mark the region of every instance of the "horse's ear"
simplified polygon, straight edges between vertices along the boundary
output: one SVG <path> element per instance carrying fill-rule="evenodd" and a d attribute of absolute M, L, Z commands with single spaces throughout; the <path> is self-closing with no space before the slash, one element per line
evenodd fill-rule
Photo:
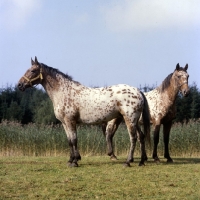
<path fill-rule="evenodd" d="M 188 68 L 188 64 L 186 64 L 184 69 L 186 72 Z"/>
<path fill-rule="evenodd" d="M 34 65 L 35 63 L 32 59 L 31 57 L 31 64 Z"/>
<path fill-rule="evenodd" d="M 178 64 L 177 62 L 176 69 L 177 70 L 181 69 L 180 68 L 179 62 Z"/>
<path fill-rule="evenodd" d="M 36 56 L 35 57 L 35 64 L 38 65 L 39 65 L 39 63 Z"/>

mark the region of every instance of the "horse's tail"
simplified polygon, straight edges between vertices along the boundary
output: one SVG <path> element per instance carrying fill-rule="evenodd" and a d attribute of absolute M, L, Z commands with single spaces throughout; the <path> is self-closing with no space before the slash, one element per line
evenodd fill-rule
<path fill-rule="evenodd" d="M 142 94 L 144 93 L 140 91 L 142 95 L 144 100 L 144 104 L 142 114 L 142 118 L 144 129 L 144 133 L 145 137 L 147 140 L 151 148 L 151 144 L 150 131 L 150 115 L 148 103 L 146 98 L 144 94 Z"/>

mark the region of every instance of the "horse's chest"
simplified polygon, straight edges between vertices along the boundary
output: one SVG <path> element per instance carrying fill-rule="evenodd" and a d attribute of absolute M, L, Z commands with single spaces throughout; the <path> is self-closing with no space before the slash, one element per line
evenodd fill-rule
<path fill-rule="evenodd" d="M 147 100 L 149 105 L 150 113 L 152 121 L 158 121 L 165 117 L 168 114 L 170 106 L 170 103 L 167 97 L 163 95 L 162 97 L 159 93 L 152 93 L 151 95 L 147 95 Z"/>
<path fill-rule="evenodd" d="M 53 103 L 54 107 L 54 111 L 56 118 L 60 120 L 61 121 L 63 121 L 64 117 L 66 117 L 70 118 L 76 115 L 76 111 L 77 111 L 74 100 L 73 99 L 68 97 L 64 95 L 58 95 L 57 98 L 54 98 Z"/>

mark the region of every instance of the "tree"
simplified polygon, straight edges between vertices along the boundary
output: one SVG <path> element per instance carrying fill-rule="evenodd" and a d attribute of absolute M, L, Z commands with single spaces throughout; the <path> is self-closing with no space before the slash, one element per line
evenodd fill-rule
<path fill-rule="evenodd" d="M 44 90 L 35 88 L 30 88 L 22 92 L 16 87 L 7 86 L 7 88 L 0 88 L 0 123 L 3 119 L 12 120 L 16 120 L 24 124 L 30 123 L 30 122 L 47 124 L 56 123 L 60 123 L 55 117 L 52 103 L 46 92 Z M 187 97 L 183 97 L 179 93 L 176 100 L 177 112 L 175 122 L 182 122 L 187 121 L 192 118 L 195 119 L 200 118 L 200 93 L 195 82 L 190 88 L 190 93 Z M 155 88 L 155 86 L 149 87 L 147 84 L 143 87 L 140 86 L 140 90 L 146 92 L 150 91 Z"/>
<path fill-rule="evenodd" d="M 11 121 L 17 121 L 21 122 L 22 116 L 22 112 L 21 108 L 16 101 L 12 101 L 8 109 L 7 110 L 6 118 Z"/>
<path fill-rule="evenodd" d="M 45 99 L 41 102 L 40 103 L 36 110 L 35 109 L 34 118 L 34 122 L 44 124 L 50 124 L 52 123 L 55 124 L 60 122 L 56 119 L 54 112 L 52 103 L 50 99 L 48 98 Z"/>
<path fill-rule="evenodd" d="M 191 118 L 194 119 L 200 118 L 200 92 L 198 90 L 196 83 L 192 83 L 194 84 L 190 87 L 191 99 L 192 97 L 191 110 Z"/>

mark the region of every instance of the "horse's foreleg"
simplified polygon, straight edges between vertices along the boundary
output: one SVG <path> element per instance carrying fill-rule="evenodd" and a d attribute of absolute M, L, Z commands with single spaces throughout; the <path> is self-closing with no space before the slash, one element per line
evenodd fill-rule
<path fill-rule="evenodd" d="M 70 150 L 70 158 L 68 162 L 68 163 L 70 166 L 73 161 L 75 157 L 74 155 L 73 146 L 70 138 L 68 138 L 68 142 Z"/>
<path fill-rule="evenodd" d="M 107 147 L 108 151 L 108 155 L 109 155 L 111 159 L 116 160 L 117 158 L 114 153 L 113 142 L 113 137 L 115 133 L 118 128 L 118 127 L 122 120 L 121 116 L 120 118 L 116 118 L 108 122 L 106 127 L 106 129 L 104 124 L 102 127 L 102 131 L 103 129 L 104 134 L 106 137 Z"/>
<path fill-rule="evenodd" d="M 108 155 L 112 157 L 116 157 L 115 156 L 113 152 L 113 147 L 112 140 L 113 136 L 112 127 L 113 126 L 115 122 L 114 123 L 115 118 L 114 120 L 110 121 L 107 123 L 103 123 L 102 125 L 102 129 L 103 133 L 106 138 L 106 142 L 107 146 Z"/>
<path fill-rule="evenodd" d="M 158 125 L 156 125 L 154 131 L 154 139 L 153 137 L 154 141 L 153 155 L 152 156 L 155 162 L 160 162 L 160 160 L 157 154 L 157 148 L 159 141 L 159 136 L 160 128 L 160 124 Z"/>
<path fill-rule="evenodd" d="M 67 136 L 70 149 L 70 158 L 68 162 L 69 166 L 76 167 L 78 166 L 78 160 L 81 160 L 81 157 L 78 150 L 77 145 L 77 140 L 76 125 L 75 123 L 66 121 L 67 122 L 63 123 L 63 126 L 66 132 Z"/>
<path fill-rule="evenodd" d="M 140 143 L 141 155 L 141 160 L 139 164 L 139 166 L 145 165 L 144 162 L 147 161 L 148 158 L 147 157 L 145 147 L 145 136 L 141 130 L 139 126 L 137 126 L 138 139 Z"/>
<path fill-rule="evenodd" d="M 110 156 L 111 160 L 112 158 L 116 158 L 115 154 L 114 156 L 113 147 L 113 136 L 112 132 L 106 132 L 106 137 L 107 147 L 108 153 L 106 153 Z"/>
<path fill-rule="evenodd" d="M 169 140 L 170 132 L 172 124 L 172 121 L 168 121 L 170 122 L 163 124 L 163 134 L 164 138 L 163 136 L 164 140 L 164 156 L 167 160 L 167 162 L 173 162 L 172 158 L 170 157 L 168 145 L 169 145 Z"/>
<path fill-rule="evenodd" d="M 81 157 L 78 150 L 77 145 L 77 136 L 76 135 L 78 134 L 74 133 L 73 135 L 74 135 L 72 139 L 71 139 L 73 147 L 74 156 L 74 160 L 72 162 L 72 166 L 73 166 L 77 167 L 78 165 L 78 160 L 81 160 Z"/>

